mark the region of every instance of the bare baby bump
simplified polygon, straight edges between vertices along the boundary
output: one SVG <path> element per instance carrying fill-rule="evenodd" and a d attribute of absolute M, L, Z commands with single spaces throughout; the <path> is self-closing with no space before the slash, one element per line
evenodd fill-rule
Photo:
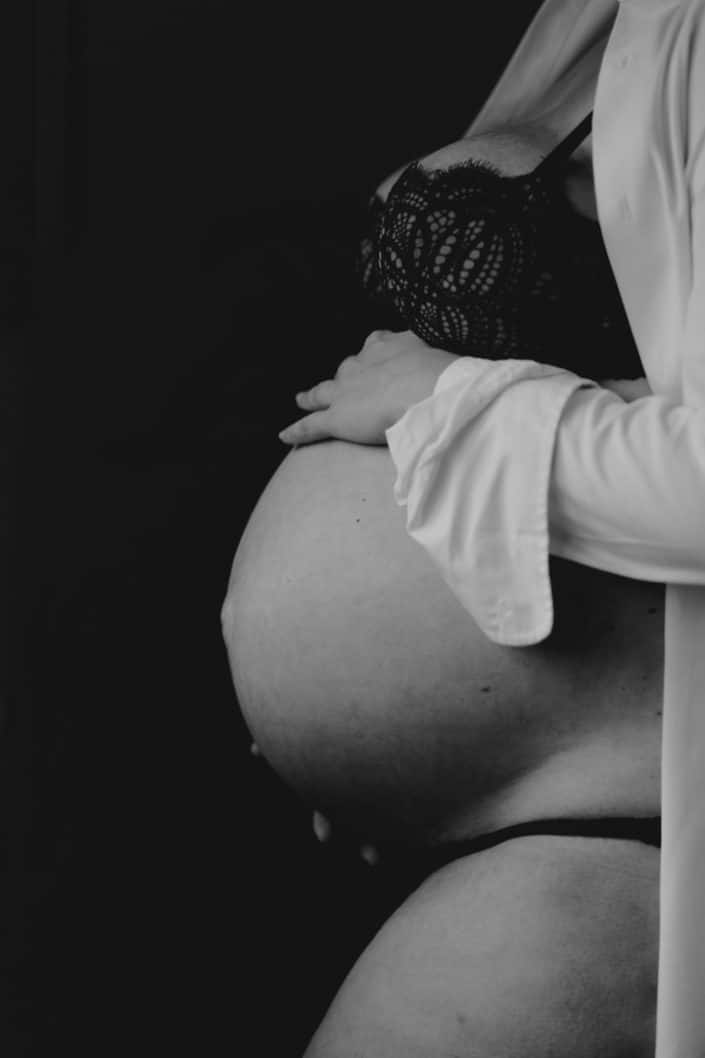
<path fill-rule="evenodd" d="M 489 641 L 459 604 L 424 551 L 406 534 L 404 514 L 393 499 L 394 469 L 387 450 L 332 441 L 294 451 L 285 458 L 262 495 L 238 547 L 223 613 L 224 631 L 239 703 L 251 732 L 273 768 L 303 796 L 333 816 L 377 837 L 427 843 L 477 834 L 516 822 L 550 816 L 657 814 L 662 666 L 663 588 L 629 581 L 556 560 L 551 564 L 556 620 L 553 636 L 533 648 L 504 648 Z"/>

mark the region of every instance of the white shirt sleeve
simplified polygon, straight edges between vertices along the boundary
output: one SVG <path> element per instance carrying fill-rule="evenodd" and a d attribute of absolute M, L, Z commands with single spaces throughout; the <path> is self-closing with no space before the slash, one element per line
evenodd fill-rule
<path fill-rule="evenodd" d="M 552 552 L 583 564 L 637 579 L 684 585 L 705 585 L 705 414 L 702 410 L 676 404 L 662 397 L 650 396 L 626 405 L 606 391 L 594 390 L 579 394 L 567 405 L 559 432 L 549 496 Z"/>
<path fill-rule="evenodd" d="M 459 358 L 441 374 L 432 396 L 414 406 L 386 432 L 389 446 L 397 471 L 395 498 L 406 509 L 408 533 L 427 551 L 456 595 L 490 639 L 517 646 L 536 642 L 548 635 L 554 620 L 548 568 L 548 486 L 557 426 L 567 400 L 579 387 L 594 385 L 568 372 L 529 361 L 492 362 L 473 358 Z"/>
<path fill-rule="evenodd" d="M 520 645 L 538 642 L 550 633 L 553 619 L 548 552 L 607 571 L 644 580 L 685 584 L 705 584 L 705 413 L 652 395 L 630 403 L 566 371 L 522 361 L 491 362 L 461 357 L 442 374 L 431 397 L 413 407 L 386 434 L 396 468 L 395 497 L 406 508 L 408 533 L 429 553 L 452 590 L 488 637 L 501 644 Z"/>

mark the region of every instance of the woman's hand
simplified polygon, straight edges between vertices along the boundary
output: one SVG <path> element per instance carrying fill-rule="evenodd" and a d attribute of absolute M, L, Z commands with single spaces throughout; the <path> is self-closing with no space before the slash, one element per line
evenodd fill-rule
<path fill-rule="evenodd" d="M 307 391 L 296 395 L 296 404 L 309 414 L 283 430 L 278 436 L 284 443 L 294 445 L 305 444 L 328 438 L 336 438 L 361 444 L 382 445 L 386 443 L 385 433 L 411 406 L 431 395 L 440 374 L 456 359 L 454 355 L 429 346 L 410 331 L 399 332 L 375 331 L 367 339 L 360 353 L 347 358 L 340 364 L 334 379 L 325 380 Z"/>

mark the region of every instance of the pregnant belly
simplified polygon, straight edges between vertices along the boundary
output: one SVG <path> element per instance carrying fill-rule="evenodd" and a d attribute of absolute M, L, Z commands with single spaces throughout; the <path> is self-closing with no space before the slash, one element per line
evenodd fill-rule
<path fill-rule="evenodd" d="M 330 442 L 294 451 L 286 457 L 256 506 L 237 551 L 223 614 L 224 632 L 239 703 L 251 732 L 273 768 L 309 802 L 373 838 L 428 844 L 474 835 L 516 822 L 550 816 L 657 814 L 662 664 L 663 591 L 660 586 L 640 584 L 555 560 L 551 566 L 557 627 L 548 641 L 531 648 L 505 648 L 489 642 L 454 597 L 424 552 L 409 538 L 392 494 L 394 472 L 387 450 Z"/>

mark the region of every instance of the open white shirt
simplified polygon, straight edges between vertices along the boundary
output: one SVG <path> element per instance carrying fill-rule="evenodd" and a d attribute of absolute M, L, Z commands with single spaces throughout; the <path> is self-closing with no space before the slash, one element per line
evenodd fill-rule
<path fill-rule="evenodd" d="M 563 135 L 594 105 L 593 158 L 600 225 L 653 396 L 629 402 L 569 372 L 529 362 L 459 358 L 442 374 L 431 397 L 410 409 L 386 434 L 397 471 L 395 497 L 407 510 L 407 529 L 435 561 L 448 584 L 490 638 L 509 645 L 533 644 L 549 634 L 553 621 L 548 552 L 606 571 L 667 585 L 662 792 L 663 831 L 657 1058 L 705 1058 L 705 0 L 547 0 L 472 130 L 526 117 L 547 120 Z"/>

